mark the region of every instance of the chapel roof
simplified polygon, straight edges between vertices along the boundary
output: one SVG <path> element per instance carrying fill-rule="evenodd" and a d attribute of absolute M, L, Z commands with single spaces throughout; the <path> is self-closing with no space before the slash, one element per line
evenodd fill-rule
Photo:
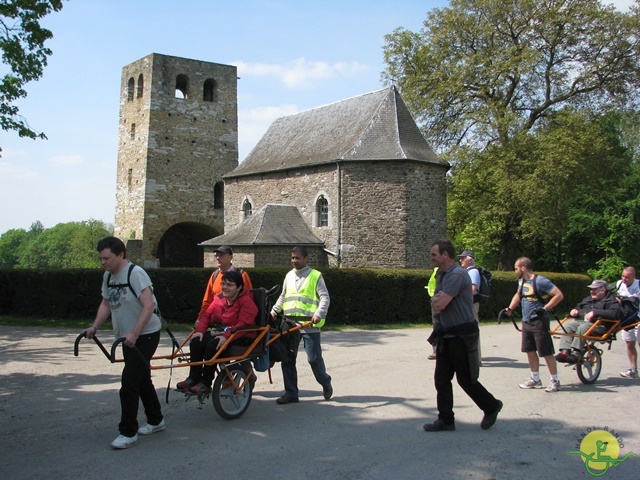
<path fill-rule="evenodd" d="M 387 88 L 281 118 L 274 121 L 259 142 L 238 167 L 224 177 L 229 178 L 281 170 L 339 162 L 387 160 L 411 160 L 447 166 L 446 162 L 439 160 L 424 138 L 396 88 Z"/>

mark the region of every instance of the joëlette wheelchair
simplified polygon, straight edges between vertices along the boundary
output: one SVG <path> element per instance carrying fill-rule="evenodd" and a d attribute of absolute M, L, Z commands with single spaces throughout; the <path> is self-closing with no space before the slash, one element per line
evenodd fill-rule
<path fill-rule="evenodd" d="M 575 365 L 575 367 L 578 377 L 583 384 L 593 384 L 598 378 L 601 372 L 603 350 L 598 346 L 604 344 L 608 344 L 608 350 L 611 350 L 612 342 L 616 339 L 616 335 L 623 330 L 631 329 L 640 324 L 640 319 L 637 310 L 625 318 L 616 320 L 600 318 L 593 322 L 588 330 L 582 335 L 569 332 L 565 329 L 564 324 L 571 320 L 575 320 L 575 318 L 567 316 L 561 319 L 554 316 L 558 324 L 548 332 L 557 339 L 561 336 L 580 337 L 584 342 L 584 346 L 581 357 Z M 505 311 L 503 308 L 498 315 L 498 325 L 502 322 Z M 594 332 L 601 326 L 607 327 L 602 335 L 598 335 Z M 512 314 L 511 320 L 515 328 L 521 332 L 516 320 Z M 573 364 L 567 364 L 567 366 L 573 366 Z"/>
<path fill-rule="evenodd" d="M 192 331 L 183 342 L 179 343 L 165 323 L 165 329 L 171 338 L 172 350 L 170 354 L 153 356 L 152 361 L 165 361 L 169 364 L 149 365 L 151 370 L 157 370 L 189 367 L 197 365 L 215 365 L 215 377 L 210 393 L 198 394 L 177 390 L 188 398 L 196 397 L 199 402 L 198 408 L 202 408 L 205 399 L 211 395 L 215 410 L 223 418 L 229 420 L 241 417 L 249 407 L 255 382 L 255 373 L 253 361 L 268 354 L 269 347 L 286 335 L 290 335 L 311 324 L 307 317 L 297 317 L 293 327 L 284 329 L 271 319 L 269 300 L 280 288 L 276 285 L 270 289 L 258 288 L 251 290 L 255 302 L 258 307 L 255 326 L 245 326 L 231 329 L 231 336 L 212 358 L 201 362 L 190 362 L 190 353 L 184 349 L 195 331 Z M 116 347 L 126 339 L 122 336 L 114 341 L 110 353 L 94 335 L 93 340 L 112 363 L 123 362 L 124 360 L 116 357 Z M 247 346 L 233 345 L 233 340 L 240 331 L 255 331 L 256 335 L 251 344 Z M 87 335 L 83 332 L 76 338 L 74 346 L 74 355 L 78 357 L 79 341 Z M 167 388 L 167 399 L 170 392 Z"/>

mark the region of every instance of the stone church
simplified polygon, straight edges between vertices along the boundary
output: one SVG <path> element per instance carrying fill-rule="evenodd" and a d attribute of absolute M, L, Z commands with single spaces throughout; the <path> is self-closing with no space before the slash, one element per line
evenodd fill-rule
<path fill-rule="evenodd" d="M 288 266 L 291 246 L 302 243 L 309 248 L 314 266 L 385 268 L 429 268 L 429 244 L 446 236 L 446 203 L 445 178 L 448 167 L 428 146 L 395 86 L 341 101 L 276 120 L 242 163 L 238 164 L 237 135 L 237 82 L 236 67 L 153 54 L 124 67 L 122 74 L 117 192 L 116 235 L 126 240 L 131 257 L 147 266 L 211 266 L 213 249 L 224 243 L 232 246 L 236 263 L 243 266 Z"/>

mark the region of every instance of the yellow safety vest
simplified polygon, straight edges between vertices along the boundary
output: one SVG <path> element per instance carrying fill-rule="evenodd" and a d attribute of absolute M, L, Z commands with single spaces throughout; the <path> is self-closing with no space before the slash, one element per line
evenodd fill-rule
<path fill-rule="evenodd" d="M 428 282 L 428 285 L 424 288 L 426 288 L 429 295 L 432 296 L 435 294 L 436 286 L 436 276 L 439 269 L 439 267 L 435 267 L 433 272 Z"/>
<path fill-rule="evenodd" d="M 309 274 L 303 282 L 299 290 L 297 292 L 296 281 L 296 276 L 293 271 L 285 277 L 285 294 L 283 306 L 282 305 L 284 316 L 303 316 L 312 317 L 315 313 L 319 305 L 319 300 L 316 293 L 316 287 L 321 274 L 319 271 L 312 269 Z M 322 320 L 313 326 L 320 329 L 326 321 L 323 317 Z"/>

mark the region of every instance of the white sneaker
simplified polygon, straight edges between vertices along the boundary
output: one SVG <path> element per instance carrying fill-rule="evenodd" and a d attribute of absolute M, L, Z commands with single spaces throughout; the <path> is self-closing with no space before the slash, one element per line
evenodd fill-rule
<path fill-rule="evenodd" d="M 138 436 L 137 434 L 132 437 L 128 437 L 121 434 L 110 444 L 115 449 L 125 449 L 134 446 L 138 441 Z"/>
<path fill-rule="evenodd" d="M 547 392 L 555 392 L 559 391 L 560 387 L 560 381 L 558 380 L 551 380 L 550 384 L 548 386 L 545 390 Z"/>
<path fill-rule="evenodd" d="M 149 435 L 166 429 L 166 425 L 164 419 L 162 419 L 160 423 L 156 425 L 152 425 L 148 423 L 146 423 L 141 427 L 139 429 L 137 433 L 140 435 Z"/>
<path fill-rule="evenodd" d="M 637 369 L 635 369 L 629 368 L 628 370 L 620 373 L 620 376 L 626 378 L 632 378 L 636 379 L 640 377 L 639 376 Z"/>
<path fill-rule="evenodd" d="M 533 378 L 529 378 L 528 380 L 523 383 L 519 384 L 519 388 L 526 389 L 541 388 L 542 386 L 541 380 L 539 380 L 535 381 Z"/>

